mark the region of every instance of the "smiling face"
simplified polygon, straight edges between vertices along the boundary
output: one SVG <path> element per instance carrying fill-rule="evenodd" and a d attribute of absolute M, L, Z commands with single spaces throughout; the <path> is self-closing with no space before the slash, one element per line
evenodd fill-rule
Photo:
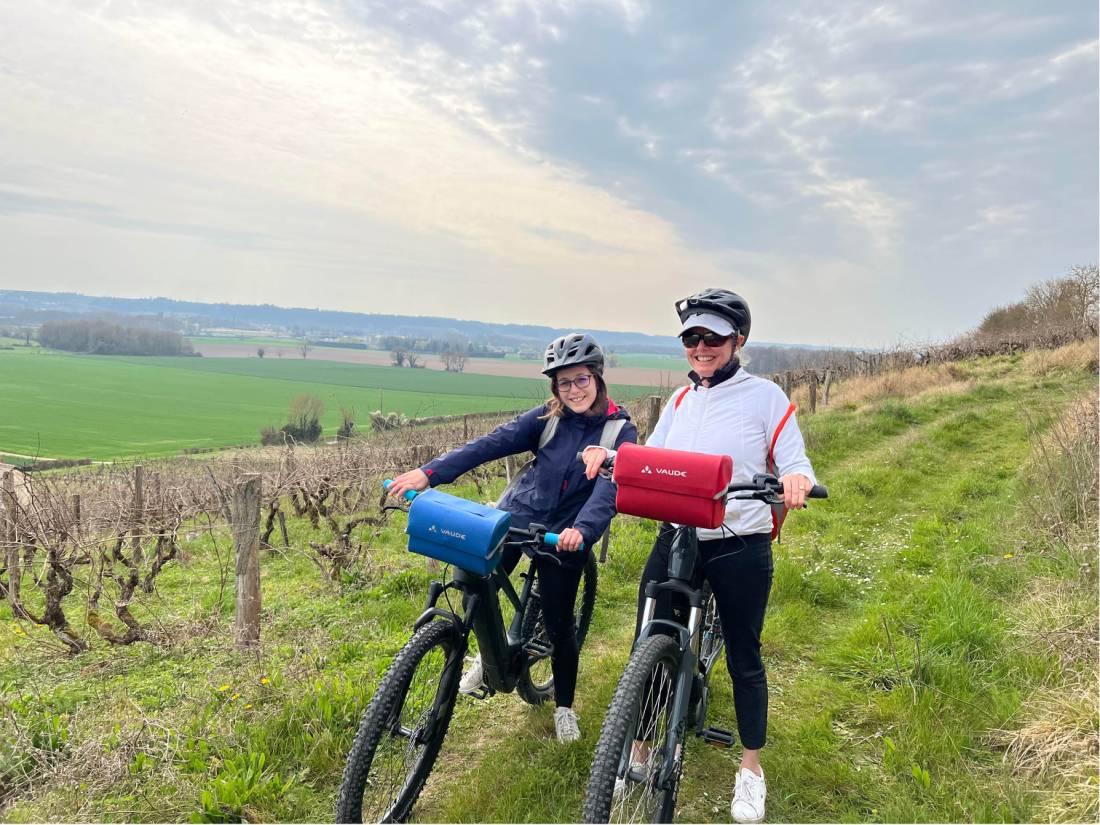
<path fill-rule="evenodd" d="M 554 388 L 554 394 L 574 413 L 582 414 L 588 411 L 594 403 L 598 393 L 598 381 L 587 365 L 576 365 L 558 370 L 551 378 Z"/>
<path fill-rule="evenodd" d="M 711 377 L 719 370 L 731 361 L 736 350 L 734 339 L 731 335 L 718 346 L 709 346 L 704 337 L 693 347 L 688 347 L 685 341 L 685 352 L 690 366 L 701 378 L 706 379 Z M 715 336 L 713 332 L 702 327 L 694 327 L 684 333 L 702 336 Z M 744 337 L 739 335 L 736 342 L 738 347 L 743 343 Z"/>

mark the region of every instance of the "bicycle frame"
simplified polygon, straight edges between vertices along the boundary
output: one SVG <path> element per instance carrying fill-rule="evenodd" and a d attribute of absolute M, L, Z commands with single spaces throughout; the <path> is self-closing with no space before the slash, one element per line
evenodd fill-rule
<path fill-rule="evenodd" d="M 480 577 L 460 568 L 455 568 L 452 580 L 445 584 L 436 580 L 431 583 L 425 609 L 415 623 L 415 630 L 438 617 L 453 622 L 462 635 L 463 643 L 455 656 L 460 660 L 468 646 L 469 635 L 472 630 L 479 645 L 486 684 L 491 692 L 511 692 L 522 675 L 527 654 L 522 636 L 522 627 L 534 579 L 533 568 L 521 573 L 524 583 L 518 595 L 508 575 L 499 566 L 489 577 Z M 462 617 L 451 611 L 438 607 L 438 600 L 450 588 L 462 593 Z M 505 629 L 499 595 L 502 591 L 515 608 L 515 614 L 509 626 Z M 547 656 L 550 651 L 537 651 Z"/>

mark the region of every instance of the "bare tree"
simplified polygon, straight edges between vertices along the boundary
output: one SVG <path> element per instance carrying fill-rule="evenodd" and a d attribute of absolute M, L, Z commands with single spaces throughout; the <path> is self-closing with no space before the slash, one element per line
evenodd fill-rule
<path fill-rule="evenodd" d="M 409 368 L 419 368 L 423 366 L 423 364 L 418 356 L 412 352 L 408 352 L 406 355 L 406 363 Z"/>
<path fill-rule="evenodd" d="M 265 356 L 266 352 L 264 347 L 261 346 L 257 348 L 256 353 L 258 358 L 263 359 Z"/>
<path fill-rule="evenodd" d="M 446 350 L 441 353 L 441 359 L 444 365 L 444 369 L 449 372 L 459 373 L 463 371 L 466 363 L 467 355 L 464 351 L 454 350 Z"/>
<path fill-rule="evenodd" d="M 307 340 L 299 346 L 299 350 L 300 354 L 303 359 L 307 358 L 308 355 L 312 348 L 311 344 Z"/>
<path fill-rule="evenodd" d="M 401 349 L 393 349 L 390 354 L 393 365 L 397 367 L 401 367 L 405 366 L 407 353 Z"/>

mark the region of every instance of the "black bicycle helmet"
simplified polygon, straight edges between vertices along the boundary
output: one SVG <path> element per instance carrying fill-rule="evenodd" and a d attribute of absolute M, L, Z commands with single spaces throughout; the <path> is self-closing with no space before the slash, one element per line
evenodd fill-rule
<path fill-rule="evenodd" d="M 544 374 L 549 375 L 564 367 L 579 365 L 589 365 L 595 375 L 603 375 L 605 360 L 603 350 L 592 336 L 584 333 L 571 333 L 556 339 L 547 346 L 544 356 Z"/>
<path fill-rule="evenodd" d="M 675 306 L 681 322 L 685 322 L 689 316 L 702 312 L 709 312 L 728 320 L 747 341 L 751 326 L 751 315 L 747 302 L 740 296 L 729 290 L 717 288 L 709 288 L 676 302 Z"/>

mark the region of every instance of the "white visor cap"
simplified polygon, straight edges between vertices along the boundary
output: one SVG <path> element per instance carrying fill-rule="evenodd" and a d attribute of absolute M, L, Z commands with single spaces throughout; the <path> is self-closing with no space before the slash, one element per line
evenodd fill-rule
<path fill-rule="evenodd" d="M 719 335 L 726 336 L 732 335 L 735 329 L 727 320 L 713 313 L 697 313 L 687 317 L 683 324 L 680 335 L 695 327 L 701 327 Z"/>

